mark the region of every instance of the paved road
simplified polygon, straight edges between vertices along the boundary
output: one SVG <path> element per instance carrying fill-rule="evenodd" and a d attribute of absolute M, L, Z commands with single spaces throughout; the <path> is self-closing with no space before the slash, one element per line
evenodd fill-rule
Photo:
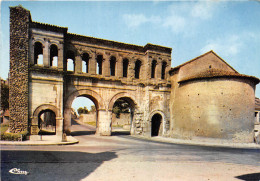
<path fill-rule="evenodd" d="M 120 134 L 118 132 L 114 134 L 116 136 L 106 137 L 95 136 L 93 127 L 73 124 L 73 134 L 81 143 L 74 145 L 52 146 L 1 146 L 1 176 L 2 180 L 64 180 L 72 181 L 85 180 L 89 181 L 104 180 L 141 180 L 139 181 L 148 180 L 160 181 L 169 180 L 255 180 L 260 181 L 260 150 L 240 149 L 220 148 L 180 145 L 141 140 L 130 136 L 124 133 Z M 8 173 L 13 167 L 30 173 L 28 175 L 14 174 Z"/>

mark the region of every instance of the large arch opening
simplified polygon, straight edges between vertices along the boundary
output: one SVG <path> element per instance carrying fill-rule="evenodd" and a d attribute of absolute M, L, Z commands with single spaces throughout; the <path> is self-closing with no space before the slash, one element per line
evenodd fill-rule
<path fill-rule="evenodd" d="M 151 119 L 151 134 L 152 138 L 154 136 L 159 136 L 160 132 L 162 129 L 162 118 L 161 114 L 157 113 L 153 115 Z"/>
<path fill-rule="evenodd" d="M 102 55 L 98 55 L 96 61 L 97 65 L 96 63 L 96 74 L 102 75 L 102 70 L 103 56 Z"/>
<path fill-rule="evenodd" d="M 35 42 L 34 47 L 34 64 L 44 65 L 43 64 L 43 46 L 41 42 Z"/>
<path fill-rule="evenodd" d="M 125 58 L 123 61 L 123 77 L 127 77 L 128 71 L 128 67 L 129 63 L 128 59 Z"/>
<path fill-rule="evenodd" d="M 135 73 L 135 78 L 138 79 L 140 78 L 140 73 L 141 65 L 141 61 L 139 60 L 138 59 L 135 63 L 135 69 L 134 67 Z"/>
<path fill-rule="evenodd" d="M 115 76 L 116 66 L 116 59 L 113 55 L 110 59 L 110 76 Z"/>
<path fill-rule="evenodd" d="M 161 79 L 165 79 L 166 71 L 167 64 L 168 63 L 164 62 L 162 64 L 161 77 Z"/>
<path fill-rule="evenodd" d="M 152 61 L 151 72 L 151 78 L 155 78 L 155 74 L 157 62 L 158 61 L 154 60 Z"/>
<path fill-rule="evenodd" d="M 66 61 L 67 68 L 67 71 L 75 71 L 75 55 L 73 51 L 69 50 L 68 50 L 66 55 L 66 59 L 67 63 Z"/>
<path fill-rule="evenodd" d="M 82 55 L 82 72 L 85 73 L 89 73 L 89 54 L 85 53 Z"/>
<path fill-rule="evenodd" d="M 87 95 L 82 95 L 84 96 L 79 96 L 73 100 L 72 104 L 71 113 L 71 133 L 73 136 L 84 135 L 95 134 L 98 123 L 97 116 L 97 109 L 92 97 Z"/>
<path fill-rule="evenodd" d="M 99 114 L 103 113 L 105 109 L 104 102 L 103 98 L 97 93 L 94 91 L 87 89 L 81 89 L 83 90 L 78 90 L 74 92 L 73 92 L 66 98 L 64 110 L 64 132 L 68 135 L 70 135 L 72 130 L 71 131 L 72 123 L 71 119 L 72 113 L 71 115 L 72 109 L 72 105 L 74 100 L 78 97 L 83 97 L 87 98 L 91 100 L 95 106 L 96 112 L 96 134 L 99 134 Z M 81 133 L 83 134 L 86 134 L 86 132 L 87 131 L 83 129 L 82 131 L 86 131 Z M 79 105 L 84 108 L 84 104 Z"/>
<path fill-rule="evenodd" d="M 50 66 L 53 67 L 51 66 L 56 67 L 58 66 L 58 49 L 57 45 L 53 44 L 50 46 Z"/>
<path fill-rule="evenodd" d="M 39 132 L 40 135 L 55 135 L 56 133 L 56 115 L 53 111 L 49 109 L 46 109 L 39 112 L 38 117 L 38 127 L 40 131 Z"/>
<path fill-rule="evenodd" d="M 135 108 L 135 104 L 133 100 L 131 98 L 127 97 L 120 97 L 114 102 L 112 112 L 112 119 L 111 123 L 112 135 L 130 135 L 131 129 L 131 127 L 133 120 Z"/>

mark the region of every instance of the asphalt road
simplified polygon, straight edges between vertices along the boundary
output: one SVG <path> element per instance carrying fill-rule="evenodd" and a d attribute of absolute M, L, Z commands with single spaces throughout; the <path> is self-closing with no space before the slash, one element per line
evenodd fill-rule
<path fill-rule="evenodd" d="M 260 151 L 252 149 L 237 149 L 194 146 L 180 145 L 168 143 L 162 143 L 144 140 L 132 137 L 124 132 L 122 133 L 116 132 L 110 137 L 105 137 L 95 136 L 93 127 L 73 124 L 73 136 L 79 140 L 79 144 L 74 145 L 52 146 L 1 146 L 1 178 L 3 181 L 8 180 L 40 180 L 59 180 L 63 181 L 96 180 L 174 180 L 253 180 L 260 181 Z M 17 170 L 29 172 L 27 175 L 23 174 L 17 174 L 9 173 L 12 168 L 14 173 Z"/>

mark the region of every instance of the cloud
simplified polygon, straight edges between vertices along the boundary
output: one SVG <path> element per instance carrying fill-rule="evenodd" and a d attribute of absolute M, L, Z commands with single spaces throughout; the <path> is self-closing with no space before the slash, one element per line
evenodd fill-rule
<path fill-rule="evenodd" d="M 156 16 L 152 16 L 149 18 L 147 17 L 143 14 L 127 14 L 123 15 L 123 18 L 128 26 L 131 27 L 136 27 L 140 26 L 140 25 L 148 22 L 155 23 L 159 23 L 161 21 L 160 17 Z"/>
<path fill-rule="evenodd" d="M 166 17 L 163 23 L 164 28 L 165 27 L 167 27 L 171 28 L 172 31 L 176 33 L 178 33 L 185 29 L 187 23 L 186 19 L 181 16 L 175 15 L 170 15 L 172 16 L 168 16 L 167 19 Z"/>
<path fill-rule="evenodd" d="M 213 5 L 215 5 L 215 3 L 213 2 L 197 2 L 191 9 L 190 13 L 192 17 L 197 18 L 204 19 L 204 20 L 212 18 L 213 14 L 214 14 L 214 10 L 215 10 Z"/>
<path fill-rule="evenodd" d="M 123 15 L 123 18 L 128 27 L 133 27 L 135 28 L 142 25 L 146 23 L 153 23 L 159 26 L 165 27 L 170 29 L 172 32 L 176 33 L 185 32 L 184 30 L 190 29 L 194 29 L 195 28 L 203 21 L 211 19 L 214 15 L 216 2 L 206 2 L 204 1 L 200 2 L 195 2 L 191 1 L 193 2 L 184 2 L 182 3 L 174 2 L 169 5 L 166 10 L 167 11 L 165 16 L 149 16 L 142 13 L 140 14 L 127 14 Z"/>
<path fill-rule="evenodd" d="M 202 54 L 203 53 L 207 52 L 211 50 L 212 50 L 224 56 L 234 56 L 238 54 L 242 48 L 243 46 L 243 42 L 242 42 L 240 37 L 236 35 L 231 35 L 233 36 L 222 38 L 224 39 L 217 39 L 208 41 L 208 43 L 200 50 Z"/>

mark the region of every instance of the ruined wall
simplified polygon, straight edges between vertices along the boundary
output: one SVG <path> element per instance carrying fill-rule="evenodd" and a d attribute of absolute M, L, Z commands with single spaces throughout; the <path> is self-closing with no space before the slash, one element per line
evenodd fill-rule
<path fill-rule="evenodd" d="M 218 138 L 231 140 L 234 142 L 253 142 L 254 116 L 254 94 L 255 84 L 251 79 L 237 78 L 214 78 L 199 80 L 193 80 L 181 83 L 179 85 L 178 89 L 176 89 L 174 103 L 171 108 L 172 110 L 171 126 L 170 130 L 173 137 L 192 138 L 196 137 L 196 136 L 212 138 Z"/>
<path fill-rule="evenodd" d="M 10 88 L 9 94 L 10 100 L 9 99 L 10 113 L 10 132 L 20 132 L 28 129 L 28 119 L 29 118 L 28 111 L 29 107 L 28 84 L 29 84 L 28 80 L 29 72 L 28 68 L 29 62 L 28 63 L 29 51 L 29 24 L 31 20 L 30 12 L 19 6 L 17 7 L 10 7 L 10 80 L 9 84 Z"/>

